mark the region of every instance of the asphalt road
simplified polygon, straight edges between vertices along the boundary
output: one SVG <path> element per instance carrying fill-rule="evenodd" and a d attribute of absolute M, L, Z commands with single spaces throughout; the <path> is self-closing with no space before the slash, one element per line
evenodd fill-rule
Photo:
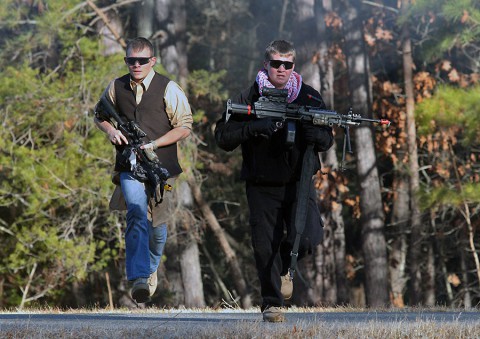
<path fill-rule="evenodd" d="M 154 311 L 150 311 L 130 313 L 105 312 L 93 313 L 58 313 L 54 314 L 36 313 L 0 313 L 0 337 L 31 338 L 61 337 L 68 338 L 79 338 L 86 337 L 90 338 L 149 337 L 175 338 L 202 337 L 209 337 L 209 333 L 214 337 L 243 337 L 238 333 L 248 333 L 253 330 L 263 331 L 267 328 L 273 328 L 277 331 L 284 329 L 288 330 L 300 328 L 308 328 L 312 326 L 323 326 L 328 328 L 345 326 L 370 327 L 374 324 L 382 326 L 391 324 L 400 327 L 419 323 L 426 324 L 458 324 L 462 326 L 469 326 L 474 325 L 480 327 L 480 312 L 471 311 L 465 312 L 433 312 L 427 311 L 409 312 L 405 311 L 369 312 L 332 312 L 298 313 L 290 312 L 286 313 L 287 322 L 279 324 L 263 323 L 260 313 L 250 313 L 230 311 L 209 312 L 209 313 L 186 311 Z"/>

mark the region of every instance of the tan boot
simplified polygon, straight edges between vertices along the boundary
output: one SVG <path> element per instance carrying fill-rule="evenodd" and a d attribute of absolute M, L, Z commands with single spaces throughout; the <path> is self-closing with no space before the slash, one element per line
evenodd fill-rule
<path fill-rule="evenodd" d="M 285 274 L 287 275 L 281 276 L 281 293 L 285 300 L 287 300 L 291 298 L 293 293 L 293 280 L 290 275 L 289 273 Z"/>
<path fill-rule="evenodd" d="M 157 271 L 155 271 L 149 276 L 148 281 L 149 292 L 150 296 L 153 296 L 157 288 L 158 282 L 158 280 Z"/>
<path fill-rule="evenodd" d="M 263 320 L 267 322 L 272 322 L 276 323 L 280 322 L 284 322 L 286 321 L 281 307 L 278 307 L 270 306 L 263 311 Z"/>

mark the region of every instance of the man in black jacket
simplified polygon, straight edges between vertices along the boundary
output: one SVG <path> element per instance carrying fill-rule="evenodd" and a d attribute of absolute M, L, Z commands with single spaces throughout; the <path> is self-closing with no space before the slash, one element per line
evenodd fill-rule
<path fill-rule="evenodd" d="M 279 128 L 276 122 L 269 118 L 258 119 L 251 115 L 233 114 L 227 122 L 225 112 L 222 117 L 216 124 L 215 135 L 218 146 L 227 151 L 231 151 L 241 145 L 243 158 L 242 177 L 246 182 L 246 193 L 249 206 L 252 243 L 257 271 L 261 286 L 262 304 L 261 309 L 264 321 L 275 322 L 286 321 L 282 309 L 285 299 L 291 298 L 293 286 L 289 273 L 290 257 L 296 233 L 294 219 L 303 157 L 308 144 L 313 144 L 316 152 L 327 151 L 333 143 L 332 129 L 327 126 L 315 126 L 309 122 L 295 122 L 296 136 L 293 144 L 285 142 L 285 129 Z M 295 51 L 293 43 L 282 40 L 276 40 L 267 45 L 262 69 L 258 73 L 254 84 L 242 92 L 233 102 L 251 105 L 258 100 L 265 88 L 283 89 L 288 91 L 287 102 L 293 104 L 326 107 L 319 93 L 311 87 L 303 83 L 301 75 L 294 71 Z M 321 240 L 323 234 L 321 217 L 315 199 L 315 191 L 311 182 L 307 218 L 299 249 L 299 259 L 309 253 Z M 319 158 L 315 157 L 315 173 L 320 169 Z M 318 98 L 312 101 L 311 96 Z"/>

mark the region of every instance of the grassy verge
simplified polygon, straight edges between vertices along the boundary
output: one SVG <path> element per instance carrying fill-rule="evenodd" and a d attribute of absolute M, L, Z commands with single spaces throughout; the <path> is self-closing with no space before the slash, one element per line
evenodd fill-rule
<path fill-rule="evenodd" d="M 13 324 L 6 325 L 4 315 L 20 314 L 21 312 L 8 311 L 0 312 L 0 338 L 167 338 L 347 338 L 397 338 L 401 339 L 418 338 L 480 338 L 480 315 L 477 321 L 460 321 L 454 320 L 443 322 L 436 320 L 406 320 L 400 317 L 396 320 L 388 321 L 371 320 L 367 321 L 334 321 L 331 316 L 327 322 L 320 317 L 306 321 L 300 317 L 294 317 L 293 313 L 307 313 L 330 314 L 334 313 L 363 312 L 373 313 L 378 312 L 459 312 L 463 311 L 442 308 L 428 309 L 400 310 L 387 309 L 383 310 L 361 309 L 339 307 L 337 308 L 292 308 L 287 311 L 287 323 L 274 324 L 262 322 L 258 309 L 243 310 L 235 309 L 214 310 L 210 309 L 167 309 L 149 308 L 137 310 L 119 309 L 112 311 L 103 309 L 63 310 L 58 309 L 24 310 L 21 314 L 32 315 L 44 314 L 77 315 L 108 315 L 103 321 L 89 322 L 79 316 L 77 322 L 65 325 L 46 322 L 45 318 L 30 321 L 26 318 Z M 185 319 L 181 322 L 164 319 L 176 319 L 177 314 Z M 195 314 L 209 314 L 200 321 Z M 129 320 L 124 322 L 112 321 L 116 318 Z M 216 312 L 220 317 L 215 317 Z"/>

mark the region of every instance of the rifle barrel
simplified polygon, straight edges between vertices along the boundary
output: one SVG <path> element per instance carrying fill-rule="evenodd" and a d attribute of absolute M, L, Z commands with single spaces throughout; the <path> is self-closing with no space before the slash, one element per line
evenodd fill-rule
<path fill-rule="evenodd" d="M 232 103 L 231 100 L 228 100 L 227 103 L 227 113 L 246 114 L 248 115 L 252 114 L 252 109 L 251 105 L 246 105 L 242 104 Z"/>

